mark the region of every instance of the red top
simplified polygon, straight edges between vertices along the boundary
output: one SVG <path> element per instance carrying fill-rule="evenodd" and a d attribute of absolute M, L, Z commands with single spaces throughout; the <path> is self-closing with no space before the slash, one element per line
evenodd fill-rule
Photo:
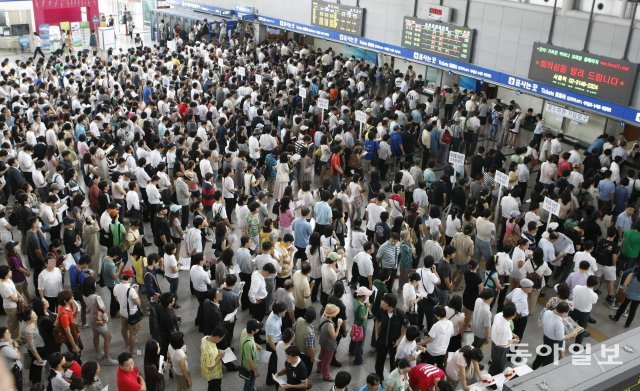
<path fill-rule="evenodd" d="M 64 328 L 70 327 L 71 324 L 75 324 L 75 318 L 72 309 L 65 306 L 59 305 L 58 308 L 58 320 L 60 324 L 61 327 Z"/>
<path fill-rule="evenodd" d="M 340 154 L 336 153 L 334 153 L 331 158 L 330 163 L 330 169 L 331 175 L 343 175 L 340 173 L 336 171 L 335 168 L 341 169 L 341 158 Z"/>
<path fill-rule="evenodd" d="M 436 382 L 445 378 L 445 372 L 436 366 L 429 364 L 418 364 L 409 371 L 409 383 L 412 388 L 421 391 L 426 391 L 435 386 Z"/>
<path fill-rule="evenodd" d="M 68 369 L 72 371 L 74 376 L 81 378 L 82 376 L 82 371 L 81 367 L 78 362 L 74 360 L 71 365 Z"/>
<path fill-rule="evenodd" d="M 141 385 L 138 380 L 138 368 L 134 367 L 132 371 L 128 372 L 122 370 L 120 366 L 118 366 L 117 373 L 117 379 L 118 391 L 141 391 Z"/>
<path fill-rule="evenodd" d="M 189 109 L 189 108 L 185 102 L 181 102 L 179 105 L 179 114 L 182 118 L 188 113 Z"/>

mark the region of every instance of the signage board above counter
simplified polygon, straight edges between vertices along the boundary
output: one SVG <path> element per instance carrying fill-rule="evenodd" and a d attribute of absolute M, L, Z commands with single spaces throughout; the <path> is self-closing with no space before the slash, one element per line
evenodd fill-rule
<path fill-rule="evenodd" d="M 532 79 L 590 96 L 625 105 L 630 103 L 633 93 L 638 70 L 638 64 L 549 45 L 535 42 L 531 59 L 528 77 Z"/>
<path fill-rule="evenodd" d="M 469 28 L 436 21 L 432 21 L 410 17 L 404 17 L 402 36 L 402 46 L 419 51 L 427 52 L 443 56 L 449 58 L 466 62 L 470 62 L 471 58 L 474 30 Z"/>
<path fill-rule="evenodd" d="M 343 33 L 351 34 L 362 37 L 363 33 L 364 17 L 365 9 L 363 8 L 343 5 L 335 3 L 331 3 L 319 0 L 312 0 L 312 10 L 311 23 L 313 26 L 327 28 Z"/>

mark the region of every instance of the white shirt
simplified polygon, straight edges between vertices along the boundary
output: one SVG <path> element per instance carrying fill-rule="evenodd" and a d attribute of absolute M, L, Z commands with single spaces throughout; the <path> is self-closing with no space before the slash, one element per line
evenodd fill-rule
<path fill-rule="evenodd" d="M 208 272 L 206 272 L 202 266 L 196 264 L 191 267 L 190 272 L 190 278 L 192 283 L 195 290 L 199 292 L 206 292 L 211 283 L 211 280 Z"/>
<path fill-rule="evenodd" d="M 357 264 L 359 274 L 364 277 L 372 276 L 374 272 L 373 264 L 372 259 L 372 255 L 366 252 L 362 251 L 362 252 L 357 253 L 353 259 L 353 262 Z"/>
<path fill-rule="evenodd" d="M 593 275 L 598 269 L 597 262 L 593 256 L 589 252 L 585 251 L 580 251 L 575 253 L 574 258 L 574 271 L 579 271 L 579 265 L 581 261 L 588 261 L 590 265 L 587 275 Z"/>
<path fill-rule="evenodd" d="M 210 161 L 206 159 L 202 159 L 199 163 L 200 173 L 201 171 L 201 177 L 205 177 L 207 173 L 213 173 L 213 169 Z"/>
<path fill-rule="evenodd" d="M 500 347 L 507 347 L 510 345 L 509 342 L 513 335 L 510 326 L 509 321 L 505 319 L 502 313 L 499 313 L 495 315 L 491 329 L 491 339 L 493 343 Z"/>
<path fill-rule="evenodd" d="M 179 273 L 178 263 L 175 255 L 170 255 L 165 253 L 163 257 L 164 259 L 164 266 L 165 276 L 171 278 L 179 278 Z M 172 271 L 174 267 L 178 269 L 178 271 L 174 273 L 173 271 Z"/>
<path fill-rule="evenodd" d="M 550 276 L 552 273 L 551 269 L 548 266 L 547 262 L 543 261 L 542 265 L 534 269 L 534 267 L 531 260 L 527 260 L 523 266 L 520 270 L 521 275 L 526 277 L 527 273 L 533 273 L 534 271 L 540 276 Z"/>
<path fill-rule="evenodd" d="M 132 287 L 130 283 L 120 283 L 115 285 L 113 289 L 113 293 L 117 300 L 120 305 L 119 313 L 123 318 L 128 318 L 130 314 L 132 315 L 136 313 L 138 309 L 138 307 L 135 302 L 139 297 L 138 292 Z M 128 312 L 127 310 L 127 299 L 129 306 Z M 127 291 L 128 293 L 128 300 L 127 298 Z"/>
<path fill-rule="evenodd" d="M 528 316 L 529 312 L 528 305 L 528 294 L 520 288 L 516 288 L 507 295 L 507 299 L 512 301 L 516 308 L 516 312 L 522 317 Z"/>
<path fill-rule="evenodd" d="M 425 268 L 420 268 L 415 271 L 420 275 L 421 279 L 418 285 L 418 292 L 417 292 L 420 296 L 425 297 L 429 294 L 433 293 L 436 285 L 440 283 L 440 278 L 429 269 Z"/>
<path fill-rule="evenodd" d="M 185 248 L 187 252 L 187 257 L 194 253 L 198 253 L 203 251 L 202 244 L 201 231 L 194 227 L 192 227 L 186 230 L 184 240 L 185 244 Z"/>
<path fill-rule="evenodd" d="M 598 296 L 593 289 L 582 285 L 578 285 L 573 288 L 573 302 L 575 310 L 586 313 L 591 312 L 593 304 L 597 303 Z"/>
<path fill-rule="evenodd" d="M 513 196 L 509 195 L 508 196 L 504 196 L 501 201 L 502 215 L 503 218 L 505 218 L 509 219 L 511 216 L 511 211 L 515 211 L 519 213 L 519 206 L 517 201 Z"/>
<path fill-rule="evenodd" d="M 157 205 L 161 204 L 161 195 L 156 185 L 152 183 L 151 183 L 146 187 L 146 191 L 149 204 L 153 205 Z"/>
<path fill-rule="evenodd" d="M 141 210 L 139 198 L 138 193 L 134 191 L 128 191 L 125 198 L 127 206 L 127 210 L 133 210 L 131 209 Z"/>
<path fill-rule="evenodd" d="M 235 198 L 234 194 L 231 190 L 235 188 L 234 181 L 231 176 L 228 176 L 223 178 L 223 183 L 222 194 L 223 198 Z"/>
<path fill-rule="evenodd" d="M 367 219 L 368 217 L 366 228 L 371 231 L 375 231 L 375 225 L 380 222 L 380 214 L 386 210 L 382 205 L 378 205 L 375 203 L 371 203 L 366 207 Z"/>
<path fill-rule="evenodd" d="M 405 309 L 406 312 L 417 312 L 417 301 L 416 303 L 417 295 L 414 287 L 411 283 L 407 282 L 403 286 L 402 296 Z"/>
<path fill-rule="evenodd" d="M 411 356 L 417 356 L 417 344 L 415 340 L 411 341 L 407 340 L 406 336 L 403 336 L 400 343 L 398 345 L 396 352 L 395 359 L 398 360 L 405 358 L 407 359 Z M 410 361 L 410 366 L 413 367 L 416 365 L 416 360 L 414 359 Z"/>
<path fill-rule="evenodd" d="M 6 281 L 0 281 L 0 293 L 3 299 L 3 309 L 13 309 L 17 308 L 17 303 L 9 299 L 9 297 L 19 294 L 18 293 L 14 283 L 10 278 Z"/>
<path fill-rule="evenodd" d="M 258 300 L 264 300 L 267 296 L 266 283 L 264 277 L 258 269 L 252 273 L 251 278 L 251 284 L 248 296 L 251 303 L 257 303 Z"/>
<path fill-rule="evenodd" d="M 35 169 L 35 165 L 33 164 L 33 160 L 31 156 L 31 154 L 24 152 L 26 151 L 21 150 L 18 154 L 17 158 L 19 165 L 20 170 L 23 172 L 33 172 Z"/>
<path fill-rule="evenodd" d="M 446 354 L 450 339 L 453 335 L 454 329 L 453 324 L 450 320 L 446 319 L 441 319 L 434 324 L 429 332 L 429 337 L 433 337 L 435 340 L 428 344 L 426 348 L 428 353 L 434 356 L 438 356 Z"/>
<path fill-rule="evenodd" d="M 62 275 L 60 269 L 55 266 L 51 272 L 46 269 L 41 272 L 38 277 L 38 290 L 43 291 L 44 297 L 57 297 L 58 293 L 63 290 L 63 284 Z"/>

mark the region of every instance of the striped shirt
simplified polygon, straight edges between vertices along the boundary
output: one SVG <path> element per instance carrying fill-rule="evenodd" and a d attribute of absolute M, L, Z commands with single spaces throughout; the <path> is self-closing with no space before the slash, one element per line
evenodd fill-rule
<path fill-rule="evenodd" d="M 393 244 L 389 239 L 378 249 L 377 256 L 380 260 L 381 268 L 395 269 L 397 266 L 397 262 L 398 256 L 400 252 L 400 243 Z"/>

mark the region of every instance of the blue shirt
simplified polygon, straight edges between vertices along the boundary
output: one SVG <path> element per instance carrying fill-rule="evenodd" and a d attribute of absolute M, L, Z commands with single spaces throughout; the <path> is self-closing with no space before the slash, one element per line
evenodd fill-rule
<path fill-rule="evenodd" d="M 273 339 L 273 343 L 276 344 L 281 341 L 281 336 L 282 318 L 275 313 L 271 312 L 265 324 L 265 332 L 266 336 L 271 336 Z"/>
<path fill-rule="evenodd" d="M 332 215 L 332 211 L 330 207 L 326 201 L 322 201 L 314 204 L 314 215 L 316 220 L 316 224 L 324 225 L 328 225 L 330 219 Z"/>
<path fill-rule="evenodd" d="M 594 149 L 598 149 L 601 153 L 602 152 L 605 141 L 603 138 L 597 138 L 597 139 L 593 141 L 589 147 L 588 146 L 587 150 L 590 154 Z"/>
<path fill-rule="evenodd" d="M 361 387 L 358 391 L 368 391 L 368 386 L 366 383 L 365 385 Z M 378 389 L 376 390 L 379 391 L 383 391 L 382 385 L 379 385 Z"/>
<path fill-rule="evenodd" d="M 619 213 L 623 212 L 630 197 L 630 191 L 624 186 L 620 185 L 616 187 L 614 195 L 614 213 Z"/>
<path fill-rule="evenodd" d="M 82 289 L 82 285 L 85 278 L 85 273 L 74 264 L 69 267 L 69 275 L 70 283 L 72 290 Z"/>
<path fill-rule="evenodd" d="M 376 141 L 372 140 L 366 140 L 364 143 L 364 148 L 365 154 L 364 159 L 368 161 L 371 161 L 373 157 L 375 152 L 379 149 L 379 145 Z"/>
<path fill-rule="evenodd" d="M 599 195 L 599 199 L 602 201 L 611 201 L 613 195 L 615 191 L 615 184 L 609 179 L 604 179 L 599 182 L 598 187 Z"/>
<path fill-rule="evenodd" d="M 150 98 L 153 92 L 153 91 L 149 86 L 145 86 L 143 89 L 142 97 L 145 104 L 148 104 Z"/>
<path fill-rule="evenodd" d="M 76 123 L 75 132 L 76 140 L 78 140 L 80 135 L 86 135 L 86 129 L 84 125 L 80 123 L 78 123 L 77 125 Z"/>
<path fill-rule="evenodd" d="M 306 248 L 309 242 L 309 238 L 313 231 L 311 224 L 303 218 L 297 218 L 293 221 L 292 226 L 294 233 L 294 246 L 298 248 Z"/>

